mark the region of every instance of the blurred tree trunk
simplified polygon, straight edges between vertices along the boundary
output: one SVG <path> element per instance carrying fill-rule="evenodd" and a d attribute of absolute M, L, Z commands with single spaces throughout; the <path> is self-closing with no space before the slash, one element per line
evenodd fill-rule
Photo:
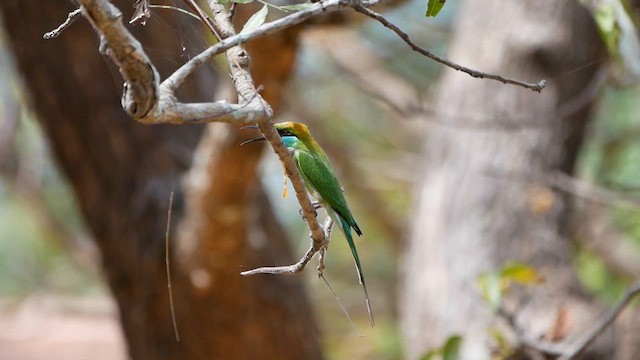
<path fill-rule="evenodd" d="M 480 70 L 534 82 L 547 78 L 549 84 L 540 94 L 493 81 L 479 80 L 447 69 L 435 92 L 434 108 L 439 121 L 448 122 L 448 126 L 432 125 L 425 139 L 423 174 L 411 237 L 406 249 L 401 298 L 401 320 L 410 359 L 415 359 L 430 348 L 441 346 L 450 335 L 459 334 L 464 338 L 464 359 L 490 359 L 491 329 L 500 323 L 478 293 L 477 279 L 482 273 L 497 270 L 510 260 L 521 261 L 536 266 L 547 281 L 542 285 L 512 294 L 504 305 L 518 315 L 518 323 L 533 337 L 556 341 L 569 341 L 586 330 L 597 310 L 581 292 L 572 268 L 571 246 L 564 234 L 568 212 L 567 198 L 549 189 L 546 180 L 559 171 L 571 174 L 589 114 L 591 102 L 584 92 L 594 81 L 604 51 L 589 13 L 575 1 L 563 0 L 526 1 L 470 0 L 462 3 L 448 57 L 457 62 Z M 609 342 L 590 352 L 591 358 L 611 358 Z"/>
<path fill-rule="evenodd" d="M 322 358 L 313 312 L 298 277 L 269 277 L 242 278 L 238 273 L 243 269 L 265 264 L 286 263 L 293 261 L 286 237 L 255 174 L 261 151 L 260 147 L 239 148 L 240 136 L 228 126 L 145 126 L 134 122 L 122 111 L 118 97 L 122 81 L 116 70 L 109 71 L 98 52 L 98 38 L 82 18 L 54 40 L 43 40 L 42 35 L 58 25 L 73 7 L 70 1 L 2 0 L 0 5 L 10 42 L 32 104 L 48 137 L 59 164 L 71 183 L 82 211 L 100 249 L 106 278 L 117 301 L 130 355 L 134 359 L 249 359 Z M 185 26 L 167 12 L 155 13 L 146 27 L 135 28 L 136 32 L 164 76 L 188 55 L 181 47 L 199 36 L 200 25 Z M 261 64 L 268 60 L 277 71 L 259 71 L 254 75 L 258 84 L 284 81 L 292 68 L 298 36 L 295 30 L 276 39 L 268 54 L 258 49 L 252 52 L 252 61 L 259 70 Z M 173 238 L 172 267 L 173 292 L 181 342 L 175 341 L 169 308 L 165 264 L 165 234 L 169 195 L 174 189 L 173 229 L 180 228 Z M 216 80 L 210 70 L 201 72 L 181 95 L 192 101 L 211 100 L 216 88 Z M 281 88 L 267 88 L 268 98 L 275 106 L 281 95 Z M 133 1 L 114 1 L 129 19 Z M 183 184 L 182 177 L 187 171 L 190 175 Z M 283 57 L 273 57 L 273 52 L 282 52 Z M 192 163 L 192 156 L 198 145 L 198 153 Z"/>

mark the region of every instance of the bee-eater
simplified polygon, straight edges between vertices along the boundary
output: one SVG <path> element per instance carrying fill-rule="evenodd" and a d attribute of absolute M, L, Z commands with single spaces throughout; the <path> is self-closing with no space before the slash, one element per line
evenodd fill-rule
<path fill-rule="evenodd" d="M 287 149 L 291 152 L 296 166 L 301 175 L 307 190 L 327 212 L 343 233 L 349 245 L 355 264 L 360 284 L 362 285 L 365 297 L 368 314 L 372 326 L 375 325 L 367 289 L 361 267 L 360 261 L 352 235 L 352 228 L 360 237 L 362 233 L 355 220 L 344 197 L 342 188 L 337 179 L 328 157 L 320 146 L 311 135 L 306 125 L 298 122 L 283 122 L 274 125 Z M 243 142 L 243 144 L 266 139 L 261 137 Z"/>

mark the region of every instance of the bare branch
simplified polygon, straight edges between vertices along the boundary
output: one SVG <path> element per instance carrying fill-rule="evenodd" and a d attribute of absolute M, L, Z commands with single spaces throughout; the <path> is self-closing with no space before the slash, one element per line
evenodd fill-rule
<path fill-rule="evenodd" d="M 219 101 L 215 103 L 183 104 L 177 101 L 174 92 L 196 68 L 218 54 L 240 44 L 298 24 L 314 16 L 348 7 L 356 8 L 360 12 L 377 20 L 393 30 L 415 50 L 441 63 L 460 71 L 464 71 L 475 77 L 488 78 L 541 91 L 543 82 L 533 85 L 469 69 L 439 57 L 413 43 L 405 33 L 378 14 L 365 8 L 376 4 L 381 0 L 373 0 L 355 4 L 347 0 L 329 0 L 313 4 L 308 8 L 272 22 L 263 25 L 253 31 L 231 36 L 220 36 L 222 40 L 192 59 L 177 70 L 160 85 L 158 73 L 139 43 L 122 24 L 122 13 L 107 0 L 79 0 L 83 13 L 89 20 L 100 37 L 107 54 L 114 60 L 125 80 L 122 102 L 123 107 L 135 120 L 147 124 L 170 123 L 177 124 L 207 122 L 231 122 L 239 124 L 246 124 L 264 120 L 271 116 L 257 99 L 238 105 L 225 101 Z M 213 26 L 212 21 L 205 14 L 201 14 L 207 24 Z"/>
<path fill-rule="evenodd" d="M 546 86 L 546 79 L 534 84 L 474 70 L 457 64 L 434 54 L 413 42 L 408 35 L 381 15 L 366 8 L 380 2 L 380 0 L 373 0 L 355 4 L 347 0 L 327 0 L 322 2 L 316 2 L 308 8 L 269 23 L 264 24 L 255 30 L 247 33 L 238 34 L 210 47 L 186 63 L 165 81 L 166 86 L 176 89 L 193 71 L 196 67 L 206 62 L 216 55 L 234 46 L 272 33 L 300 23 L 319 14 L 332 12 L 347 7 L 351 7 L 369 17 L 373 18 L 392 30 L 414 50 L 435 61 L 459 71 L 462 71 L 476 78 L 485 78 L 499 81 L 506 84 L 516 85 L 539 92 Z"/>
<path fill-rule="evenodd" d="M 640 280 L 628 288 L 621 300 L 600 319 L 593 328 L 588 331 L 585 335 L 577 340 L 566 349 L 558 360 L 568 360 L 573 359 L 579 355 L 584 350 L 615 320 L 622 311 L 631 301 L 635 297 L 640 293 Z"/>
<path fill-rule="evenodd" d="M 281 275 L 279 274 L 291 275 L 296 274 L 302 271 L 308 263 L 313 257 L 320 249 L 312 246 L 298 262 L 294 264 L 286 266 L 262 267 L 251 270 L 241 272 L 241 276 L 248 276 L 258 274 L 268 274 Z"/>
<path fill-rule="evenodd" d="M 506 310 L 503 306 L 499 306 L 497 310 L 497 315 L 504 319 L 517 336 L 520 343 L 523 348 L 539 353 L 549 355 L 559 355 L 563 353 L 563 349 L 560 345 L 544 340 L 531 337 L 517 322 L 514 315 L 510 312 Z"/>
<path fill-rule="evenodd" d="M 158 102 L 159 74 L 144 51 L 139 41 L 127 30 L 122 21 L 122 13 L 107 0 L 77 0 L 81 5 L 82 12 L 92 25 L 100 37 L 101 47 L 117 66 L 125 81 L 124 89 L 122 97 L 122 105 L 126 112 L 135 119 L 139 119 L 147 115 Z"/>
<path fill-rule="evenodd" d="M 523 87 L 539 93 L 546 85 L 546 80 L 542 80 L 537 83 L 529 83 L 493 74 L 486 73 L 471 69 L 457 64 L 449 60 L 436 55 L 413 42 L 407 34 L 380 14 L 369 9 L 362 4 L 351 5 L 355 10 L 379 22 L 394 32 L 415 51 L 437 62 L 456 70 L 464 72 L 475 78 L 484 78 L 499 81 L 505 84 L 510 84 Z"/>
<path fill-rule="evenodd" d="M 60 33 L 72 24 L 80 17 L 81 13 L 81 9 L 76 9 L 68 14 L 67 19 L 60 25 L 55 29 L 51 31 L 44 34 L 43 38 L 47 40 L 52 39 L 60 35 Z"/>
<path fill-rule="evenodd" d="M 269 120 L 272 112 L 270 107 L 257 92 L 249 70 L 249 54 L 239 45 L 228 49 L 226 53 L 229 61 L 233 81 L 238 94 L 240 104 L 254 104 L 263 108 L 267 117 L 256 120 L 258 127 L 284 165 L 287 175 L 290 179 L 298 201 L 301 206 L 303 216 L 306 221 L 311 232 L 312 245 L 300 264 L 290 265 L 293 270 L 301 271 L 314 254 L 325 246 L 325 233 L 317 222 L 315 210 L 309 199 L 302 179 L 289 152 L 284 145 L 281 138 Z M 213 27 L 222 40 L 236 35 L 227 9 L 216 1 L 210 0 L 209 5 L 213 13 Z M 306 262 L 302 262 L 307 258 Z"/>
<path fill-rule="evenodd" d="M 122 22 L 122 13 L 107 0 L 79 0 L 83 14 L 90 22 L 101 38 L 101 48 L 117 65 L 125 81 L 122 102 L 123 107 L 135 120 L 147 124 L 170 123 L 178 124 L 202 122 L 227 122 L 239 124 L 255 123 L 281 160 L 291 181 L 311 233 L 312 246 L 299 263 L 285 267 L 265 268 L 247 271 L 243 275 L 258 273 L 293 273 L 301 271 L 315 253 L 327 247 L 327 236 L 316 220 L 314 208 L 309 199 L 301 177 L 281 139 L 270 122 L 272 110 L 257 91 L 249 70 L 249 56 L 240 44 L 298 24 L 314 16 L 346 7 L 351 7 L 390 28 L 415 50 L 434 60 L 475 77 L 492 79 L 538 91 L 544 87 L 544 80 L 537 84 L 529 84 L 495 75 L 484 73 L 466 68 L 435 55 L 412 42 L 407 35 L 380 15 L 366 8 L 376 4 L 381 0 L 369 0 L 365 2 L 355 2 L 347 0 L 328 0 L 313 4 L 308 8 L 262 26 L 250 32 L 237 34 L 231 24 L 229 11 L 223 5 L 210 0 L 209 5 L 213 13 L 213 19 L 206 15 L 193 0 L 184 0 L 210 28 L 220 41 L 186 63 L 160 84 L 158 72 L 138 41 L 130 34 Z M 226 53 L 238 99 L 237 104 L 224 100 L 211 103 L 179 103 L 174 92 L 197 67 L 224 51 Z"/>
<path fill-rule="evenodd" d="M 194 11 L 197 16 L 210 30 L 214 34 L 218 40 L 222 39 L 220 35 L 215 28 L 215 26 L 212 21 L 210 17 L 206 14 L 194 0 L 182 0 L 188 7 Z"/>
<path fill-rule="evenodd" d="M 285 266 L 263 267 L 241 272 L 241 276 L 248 276 L 258 274 L 274 274 L 278 275 L 282 274 L 289 275 L 293 275 L 303 271 L 306 266 L 311 260 L 316 253 L 320 253 L 320 260 L 318 268 L 317 267 L 319 277 L 323 277 L 324 263 L 324 257 L 328 244 L 328 240 L 331 235 L 331 231 L 333 223 L 332 219 L 328 217 L 323 227 L 324 240 L 320 242 L 314 241 L 312 235 L 312 243 L 310 248 L 298 262 L 294 264 Z"/>
<path fill-rule="evenodd" d="M 546 182 L 553 187 L 572 195 L 601 205 L 612 206 L 627 206 L 633 209 L 640 211 L 640 199 L 627 194 L 623 194 L 592 184 L 558 171 L 550 175 L 546 178 Z"/>
<path fill-rule="evenodd" d="M 271 22 L 262 25 L 253 31 L 239 34 L 229 37 L 210 47 L 183 65 L 168 78 L 163 82 L 163 86 L 173 90 L 179 87 L 190 74 L 199 66 L 205 63 L 215 56 L 235 46 L 270 34 L 298 24 L 314 16 L 324 13 L 335 11 L 347 5 L 347 0 L 327 0 L 327 1 L 315 3 L 308 8 Z M 370 2 L 370 4 L 378 3 L 378 0 Z"/>

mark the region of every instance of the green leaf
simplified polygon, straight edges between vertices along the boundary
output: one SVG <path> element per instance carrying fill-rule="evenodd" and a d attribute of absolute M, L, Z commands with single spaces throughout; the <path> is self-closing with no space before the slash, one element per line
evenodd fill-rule
<path fill-rule="evenodd" d="M 265 22 L 268 11 L 268 6 L 264 5 L 260 10 L 251 16 L 245 24 L 243 28 L 240 33 L 247 33 L 256 29 L 260 26 Z"/>
<path fill-rule="evenodd" d="M 307 9 L 313 5 L 312 3 L 306 2 L 302 3 L 291 5 L 280 6 L 279 9 L 287 11 L 299 11 Z"/>
<path fill-rule="evenodd" d="M 620 30 L 617 23 L 616 10 L 613 4 L 609 4 L 601 6 L 597 9 L 594 15 L 599 31 L 610 53 L 615 54 L 617 53 L 619 39 L 620 37 Z"/>
<path fill-rule="evenodd" d="M 528 285 L 535 284 L 539 283 L 543 281 L 542 277 L 537 273 L 536 269 L 526 264 L 517 262 L 512 262 L 505 265 L 501 270 L 501 277 L 504 286 L 508 286 L 511 283 L 518 283 L 524 285 Z"/>
<path fill-rule="evenodd" d="M 483 298 L 488 302 L 493 311 L 496 311 L 499 307 L 501 303 L 502 299 L 503 288 L 502 281 L 500 274 L 494 273 L 486 273 L 488 274 L 481 275 L 478 279 L 478 281 Z"/>
<path fill-rule="evenodd" d="M 502 298 L 507 290 L 514 284 L 529 285 L 534 285 L 543 282 L 543 278 L 538 273 L 535 268 L 523 263 L 517 262 L 509 262 L 503 266 L 500 270 L 483 274 L 478 277 L 478 284 L 482 296 L 489 304 L 494 312 L 497 310 L 501 304 Z"/>
<path fill-rule="evenodd" d="M 497 346 L 492 346 L 493 354 L 494 354 L 493 359 L 506 359 L 510 358 L 514 354 L 516 350 L 510 345 L 508 340 L 502 332 L 502 331 L 497 328 L 492 328 L 490 332 Z"/>
<path fill-rule="evenodd" d="M 454 335 L 449 338 L 442 349 L 442 356 L 443 360 L 460 360 L 460 347 L 462 342 L 462 338 L 458 335 Z"/>
<path fill-rule="evenodd" d="M 437 350 L 431 350 L 420 357 L 419 360 L 434 360 L 435 358 L 439 353 L 439 351 Z"/>
<path fill-rule="evenodd" d="M 498 349 L 502 349 L 506 347 L 509 345 L 507 340 L 504 334 L 499 329 L 495 328 L 492 328 L 490 332 L 493 338 L 496 342 L 497 346 Z"/>
<path fill-rule="evenodd" d="M 418 360 L 433 360 L 437 359 L 448 360 L 460 360 L 460 348 L 462 341 L 462 337 L 458 335 L 453 335 L 447 339 L 444 345 L 439 348 L 431 350 L 421 356 Z"/>
<path fill-rule="evenodd" d="M 434 17 L 438 14 L 445 4 L 446 0 L 429 0 L 427 9 L 425 17 Z"/>

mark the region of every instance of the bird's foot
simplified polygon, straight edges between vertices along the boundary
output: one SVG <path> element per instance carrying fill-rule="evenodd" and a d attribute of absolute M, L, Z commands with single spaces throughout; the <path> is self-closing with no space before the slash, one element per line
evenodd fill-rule
<path fill-rule="evenodd" d="M 299 213 L 302 218 L 302 219 L 306 221 L 305 216 L 304 218 L 303 210 L 301 209 L 299 209 Z M 318 215 L 317 210 L 316 212 L 315 209 L 313 213 L 316 218 Z"/>
<path fill-rule="evenodd" d="M 322 208 L 322 206 L 319 202 L 315 201 L 311 203 L 311 204 L 314 210 L 314 216 L 317 217 L 318 215 L 317 210 L 321 208 Z M 302 209 L 299 209 L 299 213 L 301 217 L 305 220 L 304 218 L 303 211 Z"/>

